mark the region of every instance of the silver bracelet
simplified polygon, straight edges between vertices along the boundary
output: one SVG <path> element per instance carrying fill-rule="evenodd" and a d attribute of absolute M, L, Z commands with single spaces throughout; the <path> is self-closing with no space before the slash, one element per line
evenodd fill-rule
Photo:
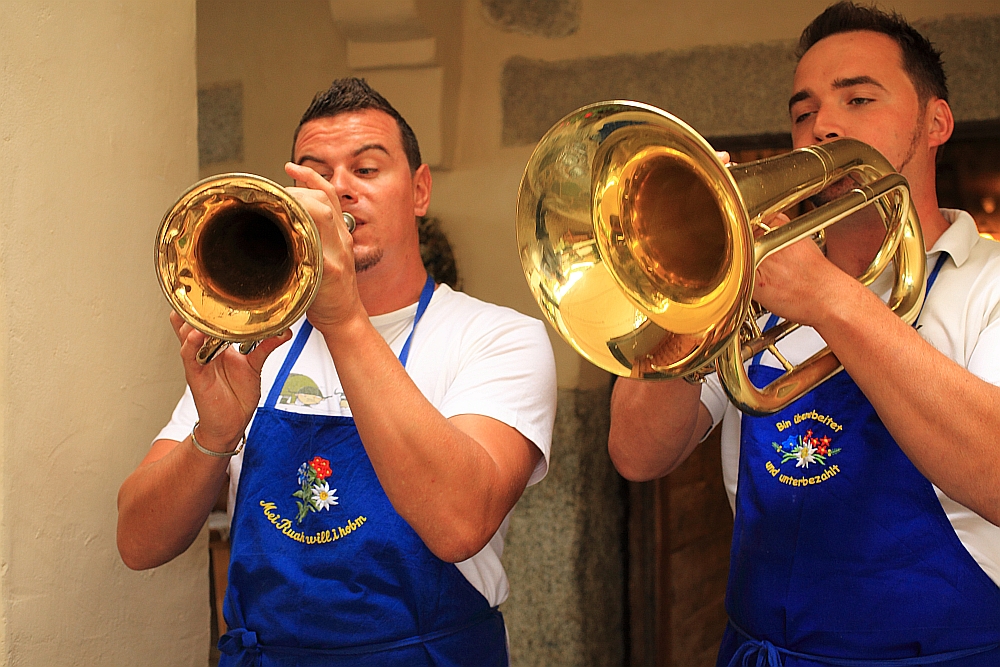
<path fill-rule="evenodd" d="M 230 452 L 218 452 L 207 449 L 200 445 L 195 436 L 195 431 L 201 420 L 197 421 L 192 429 L 191 435 L 191 439 L 196 448 L 201 452 L 207 455 L 215 457 L 231 457 L 237 455 L 242 451 L 246 441 L 246 434 L 244 432 L 236 449 Z"/>

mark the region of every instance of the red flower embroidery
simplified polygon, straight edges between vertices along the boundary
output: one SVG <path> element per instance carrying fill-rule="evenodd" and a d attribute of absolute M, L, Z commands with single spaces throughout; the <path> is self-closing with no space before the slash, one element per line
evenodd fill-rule
<path fill-rule="evenodd" d="M 324 480 L 332 474 L 332 471 L 330 467 L 329 461 L 317 456 L 310 461 L 310 465 L 313 469 L 318 480 Z"/>

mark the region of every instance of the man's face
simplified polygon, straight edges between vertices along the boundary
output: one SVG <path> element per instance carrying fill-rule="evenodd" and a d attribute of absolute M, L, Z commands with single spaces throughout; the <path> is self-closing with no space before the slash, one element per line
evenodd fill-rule
<path fill-rule="evenodd" d="M 357 226 L 353 234 L 356 270 L 360 273 L 377 266 L 384 258 L 393 267 L 401 255 L 419 251 L 418 233 L 415 218 L 426 213 L 430 194 L 430 179 L 426 164 L 412 174 L 403 148 L 401 134 L 395 119 L 382 111 L 367 109 L 309 121 L 300 128 L 293 152 L 294 162 L 313 169 L 333 184 L 339 196 L 342 210 L 355 216 Z"/>
<path fill-rule="evenodd" d="M 869 31 L 857 31 L 832 35 L 819 41 L 803 55 L 795 72 L 790 108 L 793 144 L 796 148 L 811 145 L 833 137 L 849 137 L 868 143 L 885 156 L 895 168 L 906 175 L 913 169 L 924 169 L 929 155 L 923 109 L 914 86 L 903 67 L 900 49 L 893 39 L 883 34 Z"/>

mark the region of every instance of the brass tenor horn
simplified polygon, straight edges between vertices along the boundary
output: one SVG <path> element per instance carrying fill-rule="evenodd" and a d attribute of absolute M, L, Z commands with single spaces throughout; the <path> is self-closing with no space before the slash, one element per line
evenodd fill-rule
<path fill-rule="evenodd" d="M 586 106 L 561 119 L 540 141 L 529 160 L 521 182 L 517 206 L 517 241 L 525 277 L 546 319 L 582 356 L 611 373 L 641 379 L 697 378 L 716 369 L 730 399 L 746 413 L 761 415 L 776 412 L 843 368 L 828 347 L 796 368 L 784 361 L 787 372 L 763 389 L 748 380 L 742 362 L 766 347 L 777 353 L 774 343 L 799 325 L 785 322 L 761 337 L 751 300 L 755 269 L 766 256 L 819 231 L 864 207 L 875 206 L 887 228 L 886 236 L 874 260 L 859 280 L 867 285 L 892 263 L 896 278 L 888 304 L 900 318 L 912 323 L 924 298 L 925 252 L 919 222 L 910 202 L 907 182 L 876 150 L 856 140 L 838 139 L 764 160 L 726 167 L 703 138 L 683 122 L 658 108 L 632 102 L 613 101 Z M 858 184 L 850 192 L 771 231 L 761 222 L 849 176 Z M 754 240 L 756 226 L 767 231 Z"/>
<path fill-rule="evenodd" d="M 165 215 L 156 236 L 155 259 L 160 286 L 171 306 L 188 324 L 210 337 L 196 355 L 199 363 L 206 364 L 230 343 L 239 343 L 241 352 L 248 354 L 259 341 L 284 331 L 304 314 L 314 299 L 322 277 L 322 249 L 317 226 L 305 209 L 281 186 L 265 178 L 251 174 L 229 173 L 205 179 L 190 187 Z M 354 228 L 354 218 L 346 212 L 342 215 L 351 232 Z"/>

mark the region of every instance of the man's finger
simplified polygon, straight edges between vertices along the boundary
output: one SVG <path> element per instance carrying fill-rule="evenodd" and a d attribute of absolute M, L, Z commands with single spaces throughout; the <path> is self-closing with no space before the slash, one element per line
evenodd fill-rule
<path fill-rule="evenodd" d="M 337 213 L 340 214 L 339 196 L 332 183 L 328 181 L 313 169 L 305 166 L 296 164 L 292 162 L 288 162 L 285 166 L 286 173 L 298 183 L 307 188 L 322 191 L 330 201 Z"/>
<path fill-rule="evenodd" d="M 267 357 L 278 347 L 290 340 L 292 336 L 290 330 L 286 330 L 280 334 L 266 339 L 260 342 L 247 356 L 247 361 L 254 370 L 259 374 Z"/>

